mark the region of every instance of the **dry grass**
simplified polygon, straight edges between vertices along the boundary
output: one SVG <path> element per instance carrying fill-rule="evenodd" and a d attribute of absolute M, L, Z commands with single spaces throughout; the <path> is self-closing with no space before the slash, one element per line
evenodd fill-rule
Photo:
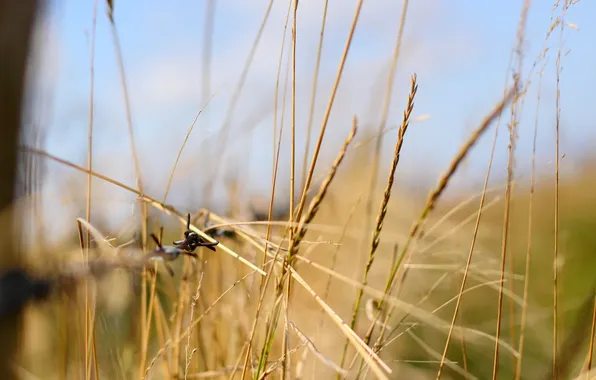
<path fill-rule="evenodd" d="M 368 260 L 365 266 L 362 284 L 366 285 L 369 272 L 374 261 L 375 255 L 380 242 L 380 237 L 384 221 L 387 214 L 388 204 L 390 199 L 396 171 L 400 156 L 401 150 L 414 106 L 414 101 L 417 90 L 416 75 L 413 75 L 411 79 L 411 85 L 406 108 L 404 112 L 401 126 L 399 130 L 392 161 L 389 175 L 383 198 L 377 218 L 375 228 L 372 237 L 371 246 Z M 363 293 L 362 289 L 360 289 L 355 301 L 350 328 L 354 329 L 359 312 L 359 308 Z M 345 343 L 340 366 L 344 364 L 346 352 L 348 345 Z M 374 317 L 375 323 L 382 304 L 379 304 Z M 365 340 L 366 344 L 369 344 L 371 334 L 367 333 Z M 375 150 L 375 158 L 379 152 Z M 376 169 L 373 164 L 373 171 Z"/>
<path fill-rule="evenodd" d="M 317 101 L 319 73 L 329 3 L 321 3 L 321 25 L 305 125 L 296 116 L 300 102 L 297 69 L 300 47 L 300 1 L 289 1 L 279 56 L 273 113 L 271 189 L 266 217 L 245 216 L 239 181 L 229 181 L 229 212 L 220 215 L 211 209 L 213 186 L 223 162 L 220 158 L 200 167 L 207 175 L 202 209 L 180 210 L 166 203 L 172 183 L 185 183 L 177 164 L 203 108 L 197 113 L 174 159 L 163 196 L 144 192 L 124 70 L 111 1 L 109 17 L 120 71 L 136 185 L 132 187 L 96 171 L 98 157 L 94 157 L 94 66 L 91 62 L 90 107 L 86 166 L 78 165 L 36 147 L 22 146 L 22 152 L 69 167 L 86 179 L 84 218 L 73 221 L 73 235 L 56 246 L 26 254 L 31 257 L 44 254 L 43 264 L 31 258 L 31 270 L 39 276 L 52 276 L 56 289 L 50 301 L 29 307 L 23 349 L 13 368 L 20 378 L 258 379 L 467 378 L 592 378 L 596 319 L 594 233 L 593 161 L 578 177 L 560 181 L 558 136 L 555 169 L 551 177 L 541 178 L 535 173 L 539 99 L 547 54 L 546 41 L 557 26 L 563 27 L 568 1 L 547 32 L 544 48 L 528 74 L 523 72 L 526 18 L 531 4 L 524 2 L 512 55 L 513 86 L 507 81 L 503 95 L 465 139 L 425 198 L 393 185 L 400 181 L 398 167 L 407 130 L 413 119 L 414 100 L 430 88 L 418 87 L 416 74 L 412 78 L 383 192 L 377 190 L 377 178 L 382 166 L 381 146 L 387 127 L 408 5 L 404 2 L 378 127 L 371 139 L 365 132 L 354 115 L 352 129 L 321 179 L 315 179 L 315 169 L 326 168 L 319 157 L 351 47 L 364 1 L 357 2 L 312 153 L 310 139 Z M 216 253 L 199 247 L 197 260 L 183 255 L 172 264 L 174 275 L 169 276 L 160 263 L 148 268 L 142 255 L 152 249 L 146 238 L 153 232 L 163 241 L 178 240 L 186 226 L 186 211 L 193 213 L 191 229 L 207 241 L 219 240 Z M 472 197 L 445 198 L 446 192 L 475 145 L 497 123 L 483 188 Z M 100 208 L 93 179 L 136 196 L 141 217 L 131 227 L 107 228 L 92 211 Z M 516 176 L 516 141 L 521 110 L 539 62 L 537 104 L 529 189 Z M 231 149 L 231 122 L 272 7 L 271 1 L 246 59 L 217 140 L 217 150 Z M 488 188 L 500 118 L 510 111 L 507 179 L 497 188 Z M 290 158 L 288 207 L 280 211 L 274 208 L 281 159 Z M 291 90 L 289 150 L 282 147 L 287 89 Z M 212 40 L 215 5 L 211 0 L 207 5 L 206 41 Z M 204 77 L 211 75 L 211 42 L 206 47 Z M 303 152 L 296 137 L 302 127 L 308 136 Z M 291 48 L 285 49 L 286 31 L 291 21 Z M 201 91 L 206 99 L 212 97 L 210 80 Z M 558 89 L 562 45 L 557 54 L 557 85 Z M 538 281 L 554 272 L 553 284 Z M 374 224 L 371 204 L 380 205 Z M 557 91 L 557 137 L 559 128 L 559 96 Z M 282 74 L 286 82 L 280 95 Z"/>

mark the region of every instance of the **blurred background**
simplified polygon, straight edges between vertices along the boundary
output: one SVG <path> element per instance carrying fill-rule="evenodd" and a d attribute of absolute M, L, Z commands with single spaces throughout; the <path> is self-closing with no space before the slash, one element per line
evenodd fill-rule
<path fill-rule="evenodd" d="M 181 143 L 196 114 L 210 98 L 185 147 L 168 199 L 171 204 L 201 207 L 204 183 L 214 181 L 213 208 L 226 210 L 225 180 L 238 177 L 246 194 L 269 196 L 272 161 L 272 136 L 274 95 L 288 2 L 273 1 L 256 48 L 254 42 L 268 10 L 269 1 L 226 1 L 213 2 L 125 2 L 116 4 L 113 14 L 122 55 L 142 178 L 149 194 L 162 194 Z M 465 138 L 501 94 L 511 74 L 507 72 L 523 2 L 474 2 L 442 3 L 419 1 L 409 4 L 387 127 L 396 127 L 400 122 L 412 72 L 418 74 L 420 89 L 404 153 L 398 169 L 398 186 L 426 193 Z M 46 151 L 84 166 L 86 161 L 89 111 L 90 51 L 94 1 L 53 1 L 37 32 L 36 61 L 40 67 L 38 96 L 42 105 L 32 124 L 43 125 Z M 362 133 L 377 131 L 402 7 L 399 1 L 369 0 L 363 6 L 329 122 L 327 137 L 324 141 L 322 162 L 330 163 L 351 126 L 352 115 L 358 115 Z M 565 29 L 561 82 L 561 115 L 561 152 L 567 153 L 561 163 L 564 175 L 576 173 L 593 150 L 596 133 L 588 107 L 596 84 L 596 51 L 590 42 L 596 33 L 591 22 L 594 4 L 580 2 L 572 7 L 565 21 L 574 25 Z M 128 184 L 135 184 L 119 66 L 112 31 L 104 3 L 98 5 L 95 53 L 94 152 L 96 171 Z M 553 4 L 533 1 L 528 15 L 523 67 L 524 80 L 545 46 L 551 48 L 542 84 L 537 159 L 539 173 L 554 173 L 555 67 L 558 35 L 544 42 L 550 26 Z M 324 2 L 305 0 L 298 7 L 299 28 L 296 58 L 296 144 L 304 147 Z M 321 124 L 357 1 L 329 1 L 313 120 L 315 132 Z M 84 191 L 66 195 L 69 181 L 85 181 L 85 175 L 49 162 L 43 188 L 47 206 L 57 230 L 70 229 L 72 218 L 67 204 L 84 195 Z M 520 118 L 516 171 L 519 181 L 528 182 L 538 79 L 533 77 Z M 116 224 L 129 216 L 132 197 L 96 179 L 94 201 Z M 477 184 L 485 171 L 492 140 L 487 138 L 481 140 L 454 181 L 462 185 Z M 496 184 L 505 181 L 508 133 L 500 133 L 492 178 Z M 279 194 L 288 194 L 290 154 L 280 154 Z M 287 64 L 291 57 L 291 14 L 278 93 L 281 108 Z M 384 164 L 389 165 L 396 133 L 392 131 L 383 142 Z M 217 146 L 226 117 L 231 110 L 226 147 Z M 230 104 L 244 70 L 247 75 L 232 111 Z M 211 174 L 208 163 L 216 158 L 223 161 L 219 174 Z M 288 85 L 285 124 L 290 125 L 290 89 Z M 282 151 L 286 153 L 290 142 L 289 126 L 283 138 Z M 318 133 L 312 134 L 311 153 Z M 250 67 L 246 64 L 254 47 Z"/>
<path fill-rule="evenodd" d="M 403 6 L 403 1 L 365 0 L 363 5 L 334 101 L 314 177 L 313 192 L 324 179 L 357 116 L 359 130 L 299 253 L 337 275 L 332 275 L 300 261 L 300 273 L 343 319 L 349 323 L 357 290 L 337 278 L 341 275 L 360 283 L 370 248 L 370 238 L 381 201 L 410 87 L 410 76 L 416 73 L 418 88 L 397 171 L 377 257 L 369 275 L 368 286 L 383 291 L 395 245 L 402 247 L 439 178 L 461 146 L 513 83 L 514 73 L 520 73 L 524 91 L 517 117 L 509 250 L 511 255 L 502 336 L 513 351 L 503 350 L 499 378 L 514 378 L 519 336 L 528 240 L 533 244 L 527 339 L 522 378 L 537 379 L 548 370 L 552 354 L 553 270 L 557 103 L 560 110 L 560 185 L 559 246 L 561 342 L 572 332 L 581 303 L 594 287 L 596 269 L 595 116 L 592 103 L 596 96 L 596 3 L 574 0 L 560 20 L 563 4 L 532 1 L 527 14 L 520 63 L 515 53 L 524 1 L 415 1 L 408 5 L 375 184 L 369 187 L 377 140 Z M 277 139 L 282 128 L 274 219 L 287 222 L 289 214 L 292 110 L 292 1 L 136 1 L 50 0 L 35 31 L 30 92 L 34 106 L 25 116 L 24 144 L 86 168 L 88 163 L 89 124 L 92 119 L 92 170 L 136 189 L 136 179 L 130 127 L 144 193 L 193 216 L 203 208 L 236 221 L 254 221 L 259 213 L 267 219 Z M 228 378 L 239 358 L 253 322 L 259 291 L 257 276 L 220 302 L 217 297 L 249 271 L 219 250 L 201 252 L 201 264 L 176 264 L 176 279 L 158 276 L 157 296 L 161 307 L 145 351 L 138 323 L 140 304 L 138 277 L 115 276 L 98 287 L 96 373 L 86 374 L 80 366 L 85 347 L 80 334 L 84 296 L 70 301 L 59 300 L 30 310 L 21 365 L 23 378 L 134 378 L 143 362 L 148 362 L 192 315 L 206 314 L 193 338 L 197 350 L 187 378 Z M 470 151 L 446 189 L 412 249 L 411 269 L 398 298 L 430 312 L 458 294 L 473 232 L 495 130 L 499 128 L 470 285 L 485 284 L 462 302 L 458 323 L 491 336 L 495 335 L 501 256 L 511 110 L 507 107 L 502 116 Z M 142 209 L 135 194 L 95 177 L 88 198 L 86 174 L 38 154 L 24 154 L 24 173 L 31 190 L 14 205 L 26 215 L 26 252 L 32 266 L 60 266 L 79 256 L 76 217 L 84 218 L 90 198 L 92 224 L 116 246 L 140 235 Z M 316 142 L 357 6 L 357 0 L 300 0 L 297 10 L 295 82 L 296 162 L 295 192 L 298 200 Z M 447 331 L 428 321 L 389 345 L 382 356 L 394 370 L 391 379 L 433 378 L 440 362 Z M 339 363 L 345 338 L 330 322 L 308 323 L 326 318 L 308 294 L 296 289 L 290 308 L 293 321 L 328 360 Z M 490 378 L 492 371 L 492 341 L 472 332 L 454 335 L 444 378 Z M 334 378 L 336 373 L 305 348 L 292 355 L 290 378 Z M 183 229 L 178 220 L 151 209 L 152 222 L 165 226 L 164 242 L 180 238 Z M 146 374 L 151 378 L 173 378 L 177 353 L 168 351 Z M 249 260 L 261 265 L 263 253 L 243 242 L 223 239 L 224 243 Z M 529 203 L 534 135 L 536 125 L 534 228 L 528 231 Z M 586 365 L 589 337 L 584 341 L 567 378 L 575 378 Z M 364 337 L 370 323 L 363 302 L 355 332 Z M 259 358 L 266 313 L 262 314 L 253 350 Z M 326 15 L 317 85 L 313 88 L 324 11 Z M 453 301 L 436 314 L 449 326 L 455 305 Z M 284 228 L 278 227 L 270 239 L 280 243 Z M 191 282 L 179 273 L 195 267 Z M 275 346 L 269 359 L 278 360 L 282 348 Z M 399 313 L 388 324 L 398 325 L 406 313 Z M 182 368 L 189 353 L 177 352 Z M 253 226 L 264 239 L 266 225 Z M 560 50 L 560 78 L 557 82 L 557 55 Z M 200 293 L 196 311 L 189 305 Z M 173 175 L 173 167 L 187 138 Z M 282 376 L 276 369 L 269 376 Z"/>

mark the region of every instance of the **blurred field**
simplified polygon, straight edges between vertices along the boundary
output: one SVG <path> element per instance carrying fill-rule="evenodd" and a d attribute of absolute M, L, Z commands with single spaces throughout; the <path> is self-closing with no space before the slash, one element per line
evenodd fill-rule
<path fill-rule="evenodd" d="M 187 283 L 178 276 L 172 281 L 163 270 L 157 282 L 158 318 L 164 336 L 160 339 L 153 326 L 148 352 L 151 359 L 164 343 L 160 340 L 175 336 L 172 330 L 178 294 L 185 290 L 186 308 L 196 293 L 198 277 L 202 276 L 200 296 L 193 314 L 195 319 L 207 312 L 193 334 L 189 349 L 196 349 L 189 372 L 223 378 L 228 376 L 207 368 L 225 369 L 233 365 L 250 330 L 258 292 L 258 278 L 253 275 L 237 285 L 211 308 L 221 294 L 249 271 L 227 256 L 202 251 L 203 263 L 195 263 Z M 427 224 L 432 232 L 416 242 L 411 261 L 412 268 L 399 298 L 429 313 L 442 306 L 435 314 L 448 325 L 454 306 L 453 302 L 443 305 L 457 295 L 474 224 L 470 217 L 477 213 L 477 197 L 444 203 Z M 357 164 L 349 163 L 336 181 L 305 239 L 302 256 L 341 275 L 358 280 L 368 253 L 358 253 L 359 240 L 371 238 L 362 232 L 365 214 L 359 194 L 366 190 L 359 180 Z M 562 247 L 560 296 L 561 332 L 573 330 L 578 307 L 593 287 L 596 243 L 593 210 L 596 205 L 589 169 L 585 174 L 562 184 L 561 197 L 564 211 L 561 216 Z M 553 201 L 552 180 L 545 180 L 536 188 L 531 281 L 523 378 L 538 378 L 551 360 L 552 328 L 552 289 Z M 23 367 L 43 378 L 61 378 L 60 371 L 65 370 L 68 378 L 78 378 L 83 354 L 80 349 L 82 327 L 80 317 L 83 293 L 77 297 L 33 307 L 28 314 Z M 97 289 L 97 357 L 101 378 L 132 378 L 137 370 L 139 350 L 139 289 L 132 290 L 129 277 L 121 273 L 102 282 Z M 500 190 L 489 197 L 480 230 L 468 288 L 476 288 L 466 294 L 457 324 L 493 336 L 496 322 L 503 201 Z M 434 375 L 446 335 L 445 331 L 428 325 L 418 318 L 410 316 L 400 321 L 406 313 L 397 309 L 389 324 L 398 328 L 393 341 L 384 348 L 382 356 L 400 378 L 426 378 Z M 514 263 L 513 296 L 504 299 L 503 340 L 514 346 L 518 338 L 527 240 L 527 190 L 519 187 L 512 201 L 511 253 Z M 385 224 L 380 247 L 369 277 L 369 286 L 382 290 L 391 263 L 393 246 L 404 242 L 409 225 L 425 201 L 417 195 L 394 193 Z M 329 360 L 337 362 L 344 339 L 307 293 L 296 287 L 288 311 L 289 317 Z M 300 260 L 296 266 L 308 282 L 344 320 L 349 320 L 357 289 L 333 278 L 327 291 L 328 275 Z M 492 372 L 493 345 L 489 339 L 470 332 L 464 335 L 467 371 L 478 378 L 488 378 Z M 334 372 L 316 360 L 310 351 L 302 348 L 292 355 L 293 377 L 299 364 L 305 377 L 330 378 Z M 251 260 L 262 254 L 246 244 L 223 238 L 222 242 Z M 463 369 L 462 337 L 456 336 L 447 356 Z M 512 378 L 512 354 L 504 352 L 501 358 L 502 378 Z M 580 353 L 573 367 L 578 372 L 587 354 L 587 341 L 575 349 Z M 149 372 L 152 378 L 164 377 L 162 359 L 158 359 Z M 355 331 L 364 336 L 370 322 L 363 311 Z M 188 341 L 184 340 L 180 347 L 181 363 L 185 362 Z M 510 299 L 514 299 L 514 324 L 509 321 Z M 172 226 L 164 241 L 176 239 L 176 227 Z M 459 374 L 447 369 L 444 378 L 461 378 Z M 292 332 L 290 343 L 297 346 L 301 341 Z M 188 326 L 191 317 L 186 311 L 182 326 Z M 273 347 L 273 357 L 279 357 L 279 343 Z M 278 228 L 272 240 L 279 240 L 282 228 Z M 257 334 L 255 347 L 260 347 L 263 338 Z M 265 235 L 265 227 L 254 229 Z M 416 322 L 421 324 L 404 334 Z M 379 194 L 372 204 L 380 202 Z"/>
<path fill-rule="evenodd" d="M 461 138 L 461 160 L 445 161 L 435 171 L 443 174 L 429 184 L 406 179 L 399 165 L 410 156 L 400 151 L 400 142 L 408 147 L 410 130 L 426 117 L 416 110 L 418 96 L 433 89 L 411 87 L 408 99 L 399 93 L 400 109 L 380 127 L 389 129 L 380 137 L 369 119 L 354 114 L 355 138 L 341 142 L 349 133 L 321 137 L 334 148 L 317 161 L 303 206 L 299 206 L 315 143 L 307 148 L 289 140 L 292 126 L 304 133 L 305 122 L 292 124 L 291 65 L 279 71 L 290 77 L 287 99 L 278 107 L 286 119 L 273 133 L 273 143 L 280 160 L 296 163 L 276 169 L 286 183 L 277 184 L 274 207 L 270 210 L 271 178 L 260 185 L 265 190 L 256 195 L 243 172 L 250 153 L 237 149 L 234 133 L 208 147 L 216 153 L 193 168 L 184 163 L 168 181 L 189 192 L 189 203 L 172 205 L 157 187 L 97 176 L 96 166 L 121 168 L 117 158 L 95 154 L 91 170 L 43 150 L 44 127 L 30 127 L 24 138 L 25 193 L 0 217 L 25 216 L 23 254 L 27 267 L 41 277 L 68 272 L 71 267 L 88 259 L 93 262 L 139 256 L 156 248 L 148 234 L 154 231 L 165 245 L 182 238 L 186 226 L 178 219 L 191 212 L 193 225 L 204 231 L 219 232 L 217 252 L 198 247 L 198 261 L 184 255 L 171 264 L 176 274 L 171 278 L 161 262 L 155 265 L 156 272 L 120 269 L 53 294 L 50 299 L 27 306 L 21 348 L 14 369 L 19 379 L 238 379 L 242 378 L 319 379 L 355 379 L 359 378 L 418 379 L 442 379 L 596 379 L 592 361 L 596 315 L 596 160 L 591 154 L 570 174 L 563 170 L 556 188 L 557 165 L 545 165 L 539 157 L 537 173 L 494 179 L 494 172 L 483 194 L 483 175 L 452 184 L 467 173 L 467 142 L 491 141 L 497 124 L 502 137 L 511 133 L 510 146 L 499 146 L 501 156 L 517 142 L 515 125 L 525 99 L 537 95 L 526 92 L 529 80 L 538 81 L 535 68 L 518 83 L 516 63 L 524 54 L 517 52 L 508 74 L 518 86 L 514 96 L 504 96 L 502 113 L 480 108 L 471 130 Z M 68 234 L 52 236 L 58 228 L 42 204 L 39 182 L 45 179 L 38 160 L 75 169 L 67 181 L 57 184 L 51 208 L 74 216 Z M 237 173 L 227 175 L 225 192 L 214 188 L 227 151 L 238 155 Z M 117 203 L 130 215 L 113 224 L 108 211 Z M 398 147 L 393 157 L 379 153 L 382 139 Z M 372 119 L 386 119 L 391 101 L 379 97 L 380 115 Z M 185 146 L 151 155 L 147 160 L 170 158 Z M 475 151 L 473 166 L 489 160 L 490 150 Z M 199 170 L 204 184 L 200 199 L 193 195 Z M 133 161 L 140 159 L 134 150 L 144 143 L 130 134 Z M 236 254 L 265 271 L 263 275 L 231 256 Z M 77 226 L 76 218 L 90 219 L 94 232 Z M 115 191 L 136 198 L 132 205 L 116 199 Z M 555 158 L 555 145 L 537 148 Z M 319 136 L 320 120 L 316 117 L 311 136 Z M 224 199 L 225 209 L 213 207 L 213 198 Z M 329 96 L 326 91 L 317 102 L 324 109 Z M 522 11 L 517 38 L 524 40 Z M 423 142 L 437 137 L 417 131 Z M 283 123 L 284 146 L 276 145 Z M 484 123 L 486 128 L 475 138 L 473 131 Z M 477 232 L 476 225 L 481 198 L 483 206 Z M 548 52 L 551 62 L 557 58 L 556 48 Z M 503 94 L 489 94 L 497 105 Z M 473 240 L 474 248 L 470 266 L 466 266 Z M 550 33 L 560 24 L 558 18 L 551 23 Z M 551 375 L 554 359 L 559 376 Z M 284 54 L 292 54 L 290 38 Z M 517 164 L 515 150 L 508 165 Z M 286 31 L 291 35 L 292 11 Z M 396 289 L 388 281 L 393 271 Z M 420 162 L 421 173 L 430 164 Z M 456 303 L 460 308 L 452 324 Z M 526 338 L 520 351 L 520 334 Z M 499 351 L 495 367 L 495 343 Z M 537 157 L 525 150 L 524 157 Z M 391 163 L 398 167 L 393 177 Z M 465 273 L 465 290 L 460 292 Z M 79 149 L 86 155 L 90 147 Z"/>

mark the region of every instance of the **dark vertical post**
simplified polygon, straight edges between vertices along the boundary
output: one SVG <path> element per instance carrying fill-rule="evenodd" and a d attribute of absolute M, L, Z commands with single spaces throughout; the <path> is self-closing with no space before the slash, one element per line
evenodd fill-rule
<path fill-rule="evenodd" d="M 31 41 L 31 37 L 35 23 L 39 2 L 38 0 L 0 0 L 0 213 L 6 212 L 13 203 L 16 188 L 17 168 L 17 152 L 23 111 L 26 107 L 24 100 L 26 79 L 27 63 Z M 14 358 L 19 346 L 19 341 L 21 322 L 21 312 L 5 316 L 0 321 L 0 378 L 9 380 L 16 379 L 13 368 Z M 11 231 L 14 218 L 8 217 L 6 223 L 0 227 L 6 231 L 2 237 L 8 241 L 3 242 L 0 254 L 0 272 L 20 264 L 18 248 Z"/>

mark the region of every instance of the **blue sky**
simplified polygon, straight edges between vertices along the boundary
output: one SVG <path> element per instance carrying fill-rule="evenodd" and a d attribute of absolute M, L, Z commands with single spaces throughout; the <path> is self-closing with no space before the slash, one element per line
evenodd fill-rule
<path fill-rule="evenodd" d="M 398 125 L 406 101 L 410 74 L 417 73 L 419 86 L 413 117 L 430 116 L 427 120 L 413 122 L 407 134 L 397 181 L 418 182 L 424 190 L 434 183 L 464 139 L 503 93 L 510 54 L 523 1 L 440 1 L 422 0 L 410 2 L 403 46 L 393 93 L 389 124 Z M 204 24 L 207 1 L 148 1 L 115 1 L 115 18 L 123 54 L 142 172 L 148 192 L 160 199 L 181 142 L 194 116 L 206 100 L 202 94 L 202 58 Z M 45 148 L 51 153 L 84 165 L 86 161 L 90 71 L 90 36 L 94 0 L 65 0 L 53 2 L 40 34 L 39 62 L 43 65 L 39 81 L 45 95 L 44 106 L 37 119 L 49 129 Z M 216 0 L 210 91 L 216 95 L 201 116 L 187 144 L 168 199 L 174 204 L 199 206 L 202 181 L 193 179 L 206 172 L 222 154 L 214 145 L 244 63 L 268 5 L 269 0 Z M 325 171 L 348 132 L 353 114 L 357 115 L 362 126 L 377 129 L 392 51 L 400 18 L 401 1 L 365 0 L 362 12 L 331 117 L 319 167 Z M 270 187 L 273 103 L 279 55 L 288 0 L 275 1 L 232 121 L 226 169 L 243 177 L 249 195 L 267 191 Z M 595 2 L 584 0 L 572 6 L 565 19 L 580 29 L 566 26 L 561 79 L 561 152 L 566 154 L 562 167 L 571 173 L 575 164 L 596 147 L 595 109 L 592 102 L 596 97 L 596 47 Z M 131 185 L 134 181 L 122 92 L 112 36 L 104 2 L 100 1 L 97 19 L 94 168 L 99 172 Z M 297 139 L 303 147 L 323 1 L 300 0 L 298 14 L 297 83 Z M 317 135 L 356 4 L 356 0 L 330 0 L 313 129 Z M 559 35 L 558 28 L 547 44 L 551 50 L 542 85 L 538 159 L 539 169 L 546 172 L 553 170 L 555 106 L 555 57 Z M 528 17 L 524 78 L 543 47 L 544 37 L 551 23 L 552 3 L 534 0 Z M 84 177 L 53 163 L 48 163 L 48 201 L 56 206 L 84 196 Z M 520 176 L 528 173 L 536 99 L 536 76 L 526 99 L 519 132 L 517 164 Z M 99 182 L 94 182 L 97 200 L 105 211 L 123 217 L 130 214 L 130 204 L 134 197 Z M 492 137 L 492 131 L 477 145 L 457 179 L 461 183 L 478 180 L 485 170 Z M 501 128 L 495 165 L 495 178 L 504 177 L 507 159 L 507 132 Z M 281 158 L 280 180 L 285 184 L 289 177 L 289 150 L 285 148 Z M 385 137 L 383 152 L 388 166 L 396 136 L 394 130 Z M 225 201 L 224 176 L 218 177 L 216 199 Z M 288 95 L 284 147 L 289 147 L 290 116 Z M 66 193 L 64 189 L 73 180 L 81 185 L 78 194 Z M 284 69 L 290 51 L 286 43 Z M 298 162 L 302 162 L 303 148 L 299 148 Z M 505 114 L 501 127 L 509 119 Z"/>

